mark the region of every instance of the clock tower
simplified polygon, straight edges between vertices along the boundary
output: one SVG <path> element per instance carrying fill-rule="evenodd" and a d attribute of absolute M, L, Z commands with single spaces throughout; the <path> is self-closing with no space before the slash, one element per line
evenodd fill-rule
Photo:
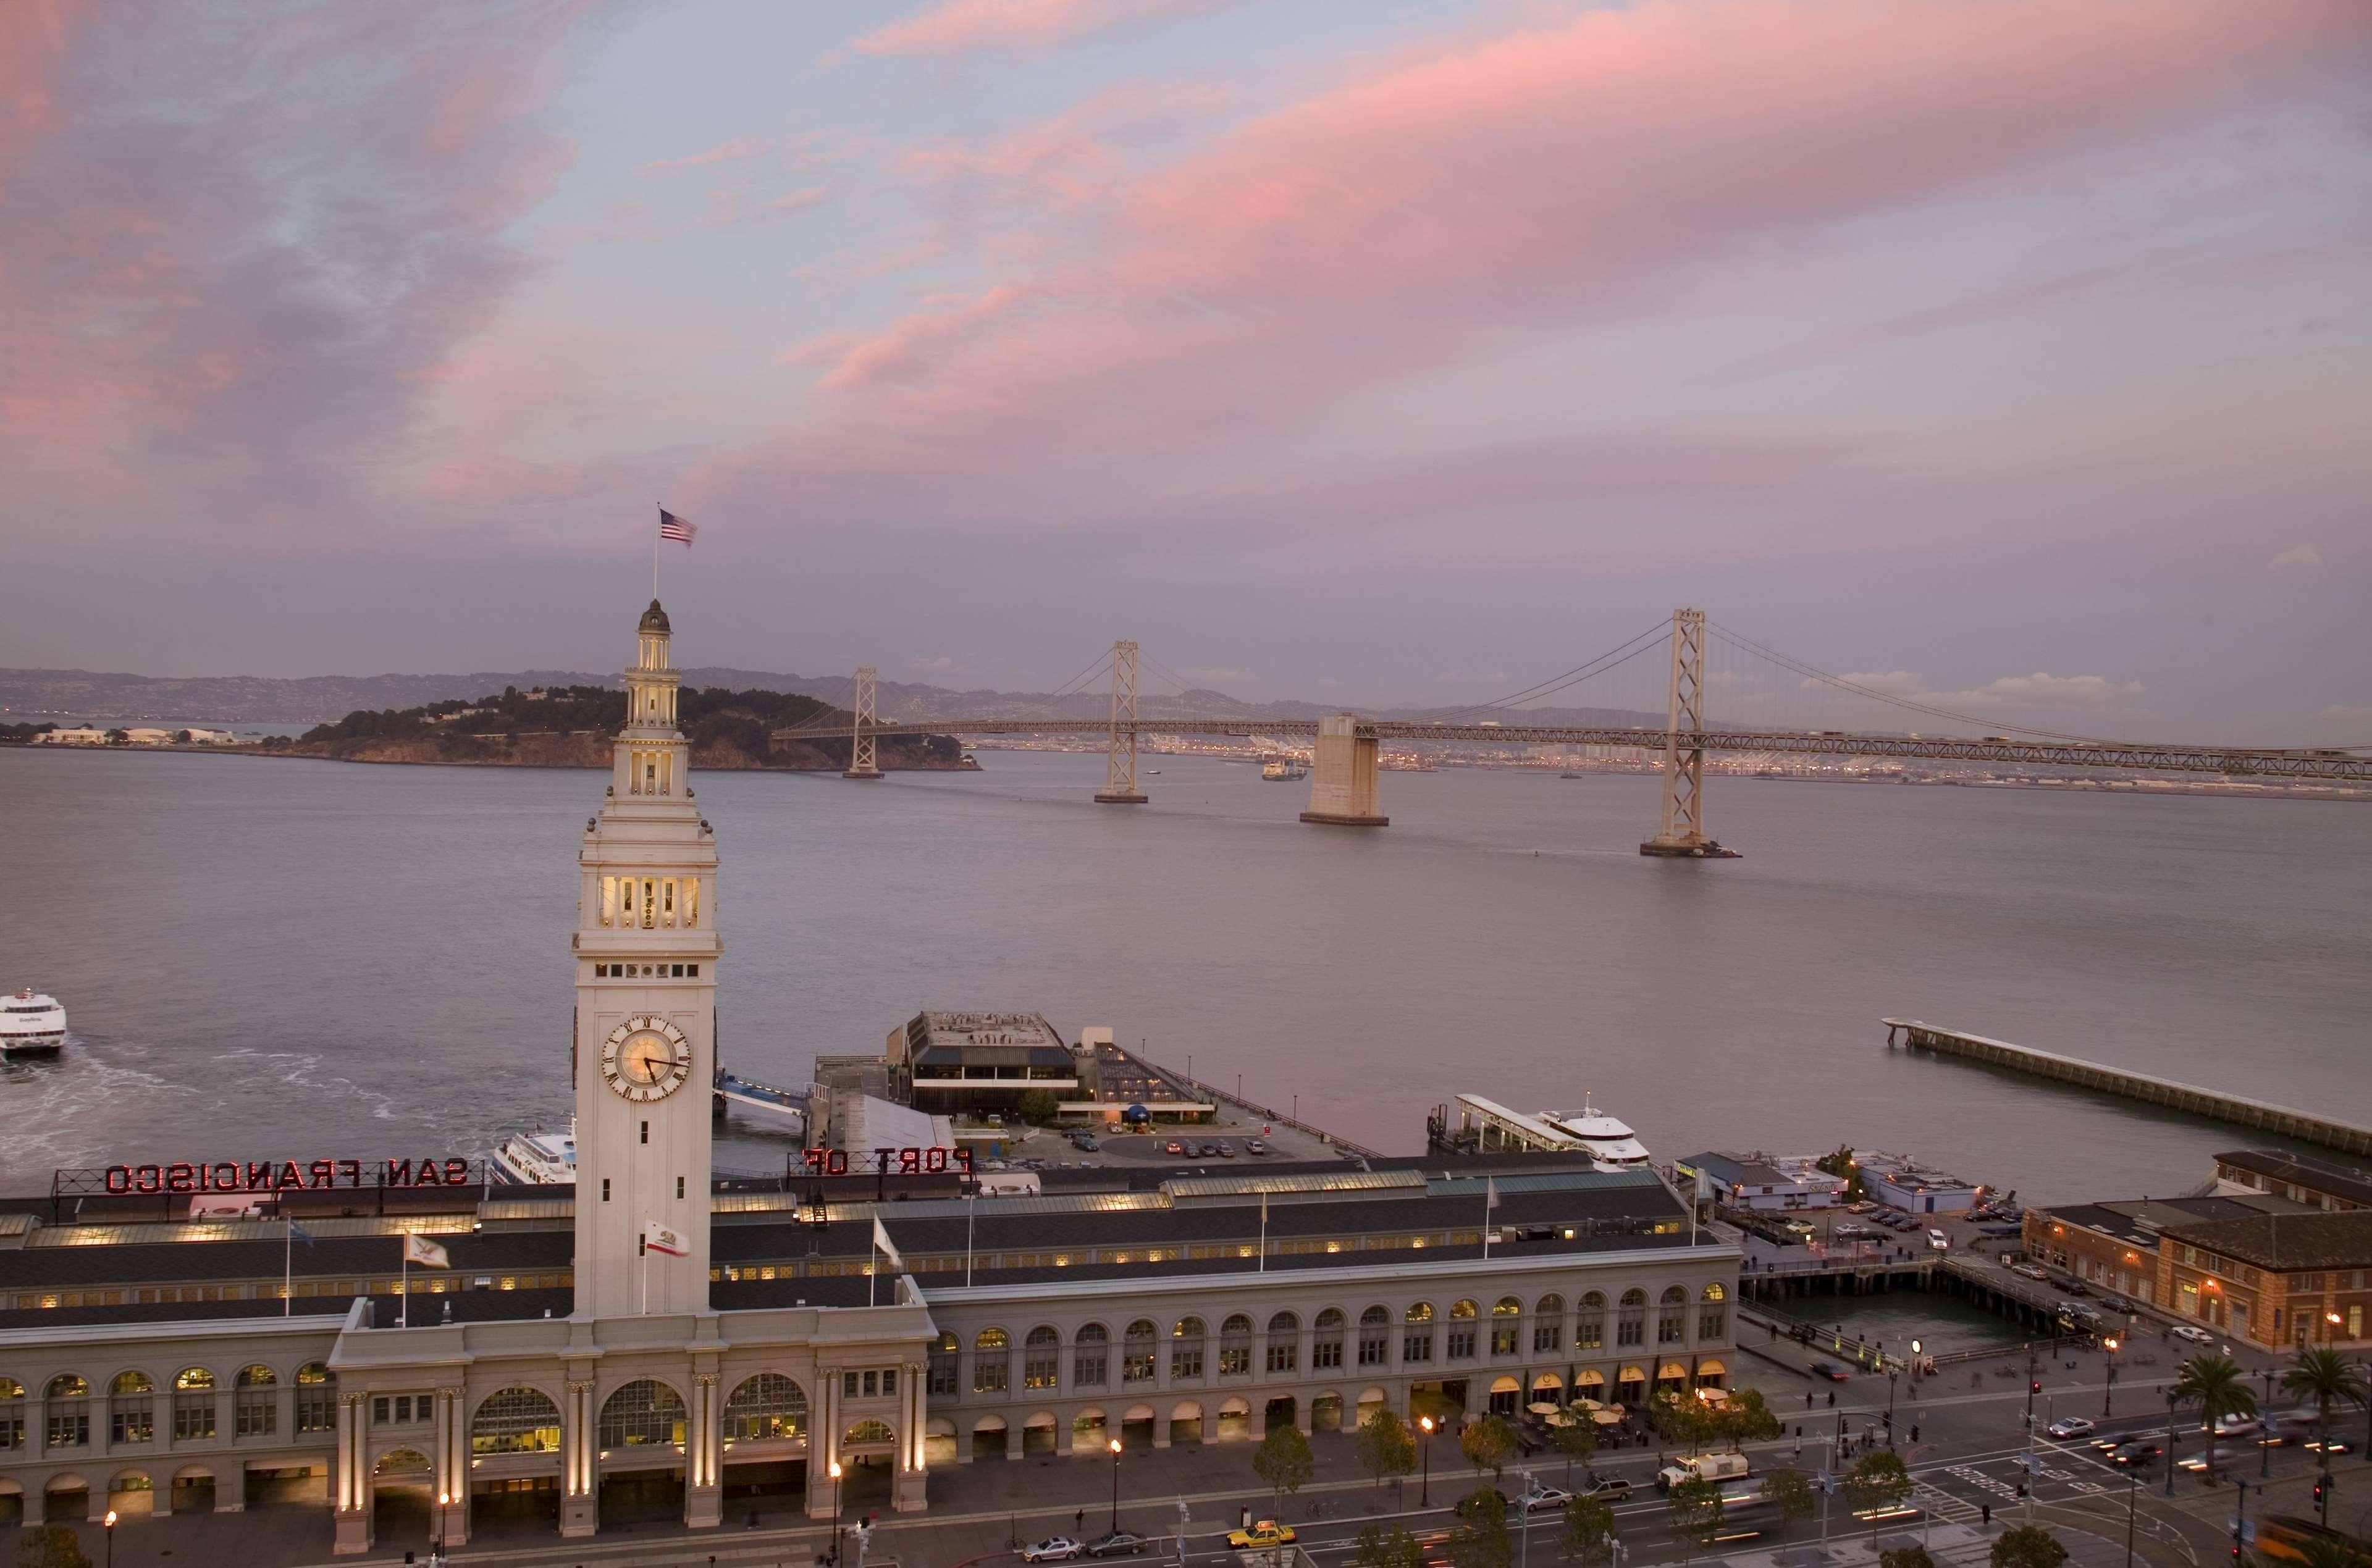
<path fill-rule="evenodd" d="M 718 855 L 689 784 L 689 744 L 676 726 L 679 673 L 671 665 L 669 619 L 656 598 L 639 620 L 635 664 L 624 673 L 629 712 L 614 745 L 611 782 L 580 843 L 574 1074 L 576 1164 L 574 1312 L 579 1318 L 707 1311 L 709 1304 L 711 1128 L 715 971 L 722 947 L 716 933 Z M 652 1226 L 663 1227 L 684 1255 L 651 1247 Z"/>

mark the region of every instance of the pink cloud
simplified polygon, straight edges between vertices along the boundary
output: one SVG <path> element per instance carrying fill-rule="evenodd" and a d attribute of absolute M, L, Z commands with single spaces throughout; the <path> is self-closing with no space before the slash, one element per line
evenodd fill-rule
<path fill-rule="evenodd" d="M 640 172 L 645 175 L 684 168 L 705 167 L 725 163 L 739 161 L 762 156 L 772 149 L 773 144 L 764 139 L 739 136 L 700 152 L 677 157 L 646 162 L 640 166 Z"/>
<path fill-rule="evenodd" d="M 942 141 L 908 151 L 898 167 L 943 191 L 981 191 L 1006 201 L 1045 200 L 1077 206 L 1106 199 L 1131 166 L 1131 152 L 1149 140 L 1211 117 L 1227 103 L 1229 94 L 1215 83 L 1133 80 L 1115 84 L 1052 116 L 982 142 Z"/>
<path fill-rule="evenodd" d="M 1116 27 L 1214 10 L 1229 0 L 945 0 L 918 15 L 875 29 L 853 41 L 854 49 L 876 54 L 948 54 L 983 50 L 1041 47 L 1066 42 Z"/>
<path fill-rule="evenodd" d="M 1241 467 L 1246 452 L 1341 425 L 1374 392 L 1573 327 L 1672 308 L 1704 266 L 1801 230 L 1880 215 L 2020 177 L 2066 158 L 2282 96 L 2362 61 L 2368 36 L 2355 0 L 2303 0 L 2269 10 L 2216 0 L 2006 0 L 1976 6 L 1921 0 L 1650 2 L 1409 53 L 1233 131 L 1203 151 L 1147 173 L 1114 172 L 1049 129 L 1039 141 L 919 155 L 914 166 L 1012 172 L 1087 168 L 1092 179 L 1045 181 L 1032 233 L 1010 253 L 1044 257 L 875 330 L 804 344 L 790 359 L 823 366 L 819 419 L 743 461 L 913 488 L 918 452 L 929 453 L 951 508 L 979 503 L 983 472 L 1003 472 L 1024 448 L 1054 489 L 1066 463 L 1100 477 L 1134 454 L 1168 459 L 1192 485 L 1219 450 Z M 1096 193 L 1085 213 L 1064 210 L 1079 190 Z M 1132 501 L 1148 480 L 1131 470 Z"/>

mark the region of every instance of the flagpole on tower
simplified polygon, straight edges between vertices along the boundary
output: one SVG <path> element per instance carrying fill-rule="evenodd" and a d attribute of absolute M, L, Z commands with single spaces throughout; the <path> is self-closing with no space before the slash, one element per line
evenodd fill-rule
<path fill-rule="evenodd" d="M 658 587 L 660 545 L 663 535 L 656 533 L 653 538 L 653 565 L 652 596 L 655 602 L 659 598 Z M 660 510 L 664 516 L 664 507 L 660 506 Z M 655 506 L 659 506 L 659 503 L 654 502 Z"/>

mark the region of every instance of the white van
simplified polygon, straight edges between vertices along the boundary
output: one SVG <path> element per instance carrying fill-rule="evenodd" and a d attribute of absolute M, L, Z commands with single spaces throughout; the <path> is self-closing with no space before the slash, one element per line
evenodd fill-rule
<path fill-rule="evenodd" d="M 1938 1251 L 1946 1251 L 1949 1249 L 1949 1240 L 1945 1232 L 1937 1228 L 1930 1228 L 1927 1232 L 1927 1241 L 1932 1249 Z"/>

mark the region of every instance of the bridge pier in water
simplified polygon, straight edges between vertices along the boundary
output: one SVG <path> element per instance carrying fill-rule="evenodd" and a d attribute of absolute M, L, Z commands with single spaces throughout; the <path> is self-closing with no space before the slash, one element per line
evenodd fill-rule
<path fill-rule="evenodd" d="M 1145 804 L 1148 798 L 1139 788 L 1136 776 L 1138 733 L 1138 703 L 1137 698 L 1138 643 L 1116 640 L 1111 657 L 1111 692 L 1107 783 L 1105 789 L 1092 796 L 1098 804 Z"/>
<path fill-rule="evenodd" d="M 1315 741 L 1309 809 L 1300 814 L 1299 821 L 1311 824 L 1375 827 L 1389 825 L 1389 818 L 1381 812 L 1378 789 L 1378 746 L 1374 726 L 1347 714 L 1321 718 Z"/>
<path fill-rule="evenodd" d="M 1703 611 L 1682 608 L 1673 612 L 1661 819 L 1657 835 L 1639 846 L 1642 855 L 1684 858 L 1737 858 L 1739 852 L 1727 848 L 1703 831 L 1703 768 L 1704 746 Z"/>

